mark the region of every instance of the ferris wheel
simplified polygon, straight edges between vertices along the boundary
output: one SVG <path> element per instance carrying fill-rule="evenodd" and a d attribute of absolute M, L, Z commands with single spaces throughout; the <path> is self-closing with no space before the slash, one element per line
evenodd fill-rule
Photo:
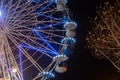
<path fill-rule="evenodd" d="M 68 69 L 64 66 L 59 66 L 60 64 L 68 59 L 68 55 L 70 55 L 73 50 L 76 40 L 74 39 L 75 35 L 75 30 L 77 26 L 75 22 L 70 19 L 69 14 L 69 10 L 67 6 L 66 7 L 67 1 L 68 0 L 0 0 L 0 80 L 27 80 L 26 76 L 27 77 L 30 77 L 30 73 L 32 75 L 31 80 L 35 80 L 39 79 L 44 80 L 55 77 L 55 74 L 51 73 L 54 71 L 61 73 L 65 72 Z"/>

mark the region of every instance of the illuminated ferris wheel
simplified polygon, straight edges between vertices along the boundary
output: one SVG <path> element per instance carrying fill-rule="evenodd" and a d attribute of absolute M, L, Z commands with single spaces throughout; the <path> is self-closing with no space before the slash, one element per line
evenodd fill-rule
<path fill-rule="evenodd" d="M 62 73 L 66 71 L 67 70 L 66 66 L 59 66 L 60 64 L 68 59 L 68 55 L 72 52 L 74 45 L 76 41 L 74 38 L 75 36 L 75 29 L 78 25 L 70 19 L 69 14 L 69 10 L 67 6 L 66 7 L 67 1 L 68 0 L 0 0 L 0 80 L 26 80 L 25 76 L 29 77 L 29 72 L 33 74 L 33 76 L 31 80 L 42 79 L 40 80 L 45 80 L 48 78 L 52 78 L 56 76 L 52 73 L 54 70 L 60 73 Z"/>

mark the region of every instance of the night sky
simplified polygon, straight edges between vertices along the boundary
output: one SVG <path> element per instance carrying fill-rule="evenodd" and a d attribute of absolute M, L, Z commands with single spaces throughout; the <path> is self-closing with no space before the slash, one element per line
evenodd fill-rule
<path fill-rule="evenodd" d="M 106 0 L 69 0 L 69 4 L 68 5 L 72 12 L 71 17 L 75 21 L 76 21 L 78 25 L 77 32 L 77 37 L 76 35 L 77 42 L 75 46 L 75 50 L 73 54 L 70 57 L 67 63 L 68 65 L 68 71 L 66 73 L 62 74 L 56 74 L 56 76 L 55 80 L 120 80 L 120 73 L 117 72 L 117 68 L 116 70 L 109 61 L 99 60 L 95 58 L 91 55 L 90 56 L 90 51 L 86 48 L 84 47 L 86 46 L 85 39 L 86 35 L 88 31 L 89 21 L 88 17 L 94 17 L 96 13 L 95 12 L 96 6 L 102 1 L 108 1 Z"/>

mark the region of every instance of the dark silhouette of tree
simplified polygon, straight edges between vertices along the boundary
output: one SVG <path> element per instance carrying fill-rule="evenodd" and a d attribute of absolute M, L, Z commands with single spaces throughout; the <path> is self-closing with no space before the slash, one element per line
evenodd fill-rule
<path fill-rule="evenodd" d="M 88 34 L 86 39 L 88 46 L 88 47 L 91 51 L 92 54 L 96 57 L 100 59 L 108 59 L 119 71 L 120 69 L 120 1 L 118 0 L 117 0 L 113 3 L 114 2 L 107 2 L 101 3 L 99 7 L 96 8 L 96 17 L 95 15 L 94 20 L 91 20 L 91 25 L 90 28 L 89 26 L 90 30 Z"/>

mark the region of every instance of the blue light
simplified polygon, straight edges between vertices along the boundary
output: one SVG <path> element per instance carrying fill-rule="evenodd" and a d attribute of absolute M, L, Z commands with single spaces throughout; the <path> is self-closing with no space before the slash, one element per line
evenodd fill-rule
<path fill-rule="evenodd" d="M 53 73 L 49 72 L 43 72 L 43 76 L 47 77 L 48 78 L 54 78 L 55 76 Z"/>
<path fill-rule="evenodd" d="M 49 43 L 45 38 L 44 36 L 43 38 L 43 35 L 39 33 L 36 29 L 33 29 L 33 31 L 37 34 L 35 35 L 39 35 L 37 36 L 44 41 L 47 45 L 49 48 L 53 50 L 53 52 L 58 53 Z"/>
<path fill-rule="evenodd" d="M 40 2 L 40 0 L 28 0 L 28 2 Z"/>
<path fill-rule="evenodd" d="M 38 15 L 41 16 L 52 19 L 53 20 L 62 20 L 64 18 L 57 18 L 50 16 L 42 14 Z"/>
<path fill-rule="evenodd" d="M 0 11 L 0 16 L 2 16 L 2 11 Z"/>
<path fill-rule="evenodd" d="M 46 29 L 47 28 L 56 26 L 64 24 L 64 21 L 61 21 L 61 22 L 53 24 L 52 24 L 45 26 L 38 26 L 37 29 Z"/>
<path fill-rule="evenodd" d="M 41 12 L 51 5 L 54 1 L 55 0 L 50 0 L 50 3 L 48 4 L 44 7 L 43 6 L 41 10 L 40 8 L 37 12 L 37 13 Z"/>
<path fill-rule="evenodd" d="M 24 80 L 23 76 L 23 72 L 22 61 L 22 55 L 21 50 L 21 46 L 19 44 L 18 49 L 19 47 L 19 53 L 20 65 L 20 71 L 22 79 L 23 80 Z"/>
<path fill-rule="evenodd" d="M 53 51 L 47 50 L 43 48 L 40 48 L 39 46 L 39 48 L 31 46 L 29 46 L 21 44 L 21 47 L 30 49 L 35 50 L 46 53 L 51 54 L 59 54 Z"/>

